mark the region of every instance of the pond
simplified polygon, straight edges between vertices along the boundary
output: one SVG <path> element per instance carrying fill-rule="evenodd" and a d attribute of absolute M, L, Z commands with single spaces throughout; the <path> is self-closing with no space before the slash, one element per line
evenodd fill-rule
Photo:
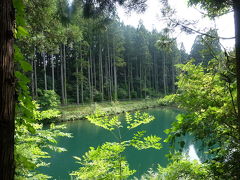
<path fill-rule="evenodd" d="M 85 120 L 78 120 L 80 121 L 68 122 L 66 124 L 66 128 L 65 132 L 68 132 L 72 134 L 73 138 L 58 138 L 58 145 L 67 149 L 67 151 L 62 153 L 50 152 L 51 158 L 47 161 L 51 163 L 50 167 L 45 167 L 40 169 L 40 171 L 49 175 L 58 180 L 67 180 L 72 178 L 68 174 L 75 170 L 79 169 L 79 164 L 77 164 L 73 156 L 81 157 L 84 153 L 88 151 L 90 146 L 95 147 L 99 146 L 105 142 L 115 142 L 117 141 L 113 135 L 108 131 L 100 127 L 94 125 Z M 131 138 L 134 132 L 141 130 L 145 130 L 148 132 L 147 135 L 156 135 L 162 138 L 162 146 L 164 147 L 159 150 L 154 149 L 138 150 L 131 148 L 127 150 L 125 155 L 130 165 L 130 169 L 134 169 L 138 171 L 133 175 L 136 177 L 140 177 L 144 173 L 150 168 L 156 169 L 158 163 L 159 164 L 165 167 L 168 162 L 167 157 L 164 156 L 169 153 L 169 149 L 168 144 L 163 142 L 167 135 L 163 131 L 166 129 L 170 128 L 171 124 L 175 119 L 176 115 L 182 111 L 176 109 L 170 108 L 165 108 L 161 109 L 158 108 L 154 109 L 143 110 L 156 118 L 155 120 L 148 124 L 139 126 L 137 129 L 131 132 L 126 129 L 122 129 L 121 132 L 123 139 L 127 139 Z M 195 148 L 190 137 L 185 138 L 186 147 L 185 151 L 190 153 L 189 154 L 192 159 L 198 159 Z M 120 114 L 120 118 L 124 119 L 124 116 Z"/>

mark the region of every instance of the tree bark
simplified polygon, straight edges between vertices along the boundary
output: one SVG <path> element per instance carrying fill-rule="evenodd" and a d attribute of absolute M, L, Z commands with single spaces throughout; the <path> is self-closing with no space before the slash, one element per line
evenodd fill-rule
<path fill-rule="evenodd" d="M 147 71 L 146 73 L 147 70 L 146 69 L 148 68 L 144 67 L 144 98 L 146 98 L 147 94 L 146 96 L 147 86 Z"/>
<path fill-rule="evenodd" d="M 234 14 L 235 32 L 235 38 L 236 36 L 235 42 L 236 60 L 236 66 L 237 86 L 237 103 L 238 115 L 237 119 L 238 131 L 238 135 L 240 138 L 240 1 L 238 0 L 234 0 L 233 3 Z M 237 179 L 240 179 L 240 157 L 236 157 L 238 158 L 238 162 L 237 167 L 238 165 Z"/>
<path fill-rule="evenodd" d="M 154 53 L 154 64 L 153 62 L 154 66 L 155 72 L 154 70 L 155 74 L 154 77 L 155 85 L 155 89 L 158 93 L 159 91 L 159 75 L 158 71 L 159 73 L 158 68 L 158 64 L 155 50 Z"/>
<path fill-rule="evenodd" d="M 0 0 L 0 26 L 1 24 L 0 33 L 0 91 L 0 180 L 13 180 L 14 178 L 14 133 L 15 125 L 14 121 L 15 115 L 15 104 L 16 100 L 15 81 L 14 67 L 13 52 L 14 52 L 13 48 L 14 38 L 13 36 L 15 15 L 14 13 L 14 9 L 12 4 L 12 0 Z"/>
<path fill-rule="evenodd" d="M 63 62 L 63 57 L 62 48 L 62 44 L 60 47 L 60 54 L 61 68 L 60 67 L 61 71 L 61 90 L 62 100 L 62 104 L 65 104 L 65 100 L 64 87 L 64 72 L 63 68 L 64 70 L 63 65 L 64 67 Z"/>
<path fill-rule="evenodd" d="M 36 98 L 38 95 L 37 88 L 38 90 L 37 76 L 37 66 L 36 68 L 37 64 L 37 60 L 35 58 L 34 63 L 34 79 L 35 83 L 34 81 L 35 89 L 35 94 Z"/>
<path fill-rule="evenodd" d="M 130 68 L 131 66 L 130 70 L 131 68 L 130 75 L 131 76 L 130 79 L 131 83 L 129 84 L 131 84 L 131 88 L 130 88 L 132 93 L 132 91 L 134 91 L 133 78 L 133 66 L 131 62 Z"/>
<path fill-rule="evenodd" d="M 109 100 L 110 99 L 109 96 L 110 98 L 109 85 L 109 78 L 108 63 L 108 58 L 106 54 L 105 60 L 106 58 L 105 63 L 105 77 L 106 91 L 106 98 L 107 96 Z"/>
<path fill-rule="evenodd" d="M 164 92 L 164 96 L 168 95 L 167 94 L 166 80 L 166 52 L 164 52 L 163 63 L 163 80 Z"/>
<path fill-rule="evenodd" d="M 52 70 L 52 90 L 55 90 L 55 78 L 54 65 L 53 54 L 51 54 L 51 64 L 52 68 L 51 66 Z"/>
<path fill-rule="evenodd" d="M 32 70 L 31 72 L 31 88 L 32 98 L 34 98 L 35 94 L 34 89 L 35 85 L 34 84 L 34 71 Z M 32 69 L 33 69 L 34 69 L 34 57 L 33 55 L 31 62 Z"/>
<path fill-rule="evenodd" d="M 130 66 L 131 68 L 129 59 L 128 57 L 127 62 L 128 62 L 127 67 L 127 72 L 128 76 L 127 74 L 128 78 L 127 80 L 128 82 L 128 99 L 131 100 L 131 79 L 130 70 L 131 72 Z"/>
<path fill-rule="evenodd" d="M 84 103 L 84 96 L 83 98 L 84 94 L 83 83 L 84 82 L 83 69 L 83 65 L 82 52 L 81 43 L 80 46 L 80 53 L 81 65 L 80 69 L 82 78 L 81 79 L 81 103 Z"/>
<path fill-rule="evenodd" d="M 98 89 L 96 88 L 97 84 L 96 71 L 96 60 L 94 56 L 93 56 L 92 60 L 93 66 L 92 70 L 93 78 L 93 85 L 94 89 Z M 93 54 L 96 54 L 94 52 L 93 50 Z"/>
<path fill-rule="evenodd" d="M 92 55 L 92 50 L 90 46 L 90 50 L 89 54 L 90 52 L 89 57 L 89 82 L 90 96 L 90 101 L 93 102 L 93 64 L 92 60 L 93 62 Z"/>
<path fill-rule="evenodd" d="M 103 77 L 103 72 L 102 57 L 102 49 L 101 42 L 99 42 L 99 72 L 100 76 L 99 74 L 100 82 L 100 87 L 101 97 L 101 101 L 105 100 L 104 99 L 104 92 Z M 100 41 L 101 41 L 100 37 L 99 40 Z"/>
<path fill-rule="evenodd" d="M 173 61 L 175 60 L 172 59 L 172 68 L 171 66 L 172 74 L 172 93 L 175 93 L 175 73 L 174 62 Z"/>
<path fill-rule="evenodd" d="M 65 48 L 65 44 L 63 44 L 63 65 L 64 79 L 64 96 L 65 104 L 67 104 L 67 81 L 66 78 L 67 80 L 66 71 L 66 55 Z"/>
<path fill-rule="evenodd" d="M 107 58 L 108 64 L 107 62 L 108 66 L 108 79 L 109 91 L 108 89 L 109 93 L 109 100 L 112 101 L 112 91 L 111 84 L 112 86 L 111 77 L 112 77 L 111 74 L 111 61 L 110 52 L 109 41 L 108 30 L 107 33 Z"/>
<path fill-rule="evenodd" d="M 77 104 L 79 104 L 79 73 L 78 60 L 77 51 L 75 54 L 75 61 L 76 65 L 75 63 L 76 69 L 76 90 L 77 100 Z"/>
<path fill-rule="evenodd" d="M 142 63 L 140 58 L 139 67 L 139 93 L 141 99 L 142 97 Z"/>
<path fill-rule="evenodd" d="M 118 89 L 117 84 L 117 71 L 116 62 L 115 47 L 113 43 L 113 68 L 114 82 L 114 101 L 117 101 L 118 97 L 117 90 Z"/>
<path fill-rule="evenodd" d="M 46 68 L 46 63 L 45 52 L 42 53 L 43 60 L 44 74 L 44 87 L 46 91 L 47 89 L 47 81 Z"/>
<path fill-rule="evenodd" d="M 88 78 L 89 92 L 89 99 L 92 103 L 92 91 L 91 88 L 92 90 L 91 85 L 91 81 L 90 70 L 91 62 L 90 64 L 90 59 L 89 57 L 88 71 Z"/>

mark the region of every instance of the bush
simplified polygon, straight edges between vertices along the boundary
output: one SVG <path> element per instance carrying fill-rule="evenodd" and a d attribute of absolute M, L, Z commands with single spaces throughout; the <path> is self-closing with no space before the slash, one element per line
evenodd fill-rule
<path fill-rule="evenodd" d="M 128 98 L 128 92 L 124 89 L 122 88 L 118 88 L 118 98 L 120 99 L 124 99 Z"/>
<path fill-rule="evenodd" d="M 160 98 L 158 101 L 159 105 L 163 106 L 167 106 L 175 104 L 174 103 L 174 98 L 177 96 L 174 94 L 170 94 L 172 95 L 168 95 L 163 98 Z"/>
<path fill-rule="evenodd" d="M 60 104 L 60 98 L 54 90 L 42 90 L 44 91 L 40 91 L 40 95 L 37 101 L 40 106 L 41 111 L 42 110 L 51 109 L 57 108 Z"/>
<path fill-rule="evenodd" d="M 184 179 L 191 179 L 195 180 L 206 179 L 210 180 L 213 179 L 213 176 L 207 165 L 208 164 L 202 164 L 200 163 L 196 160 L 191 161 L 186 158 L 181 158 L 183 159 L 177 159 L 172 162 L 165 168 L 164 168 L 160 166 L 158 168 L 158 175 L 157 179 L 162 180 Z"/>
<path fill-rule="evenodd" d="M 94 101 L 101 101 L 102 99 L 102 93 L 99 91 L 95 89 L 93 93 L 95 93 L 93 95 L 94 97 Z"/>
<path fill-rule="evenodd" d="M 131 97 L 133 98 L 137 98 L 137 92 L 135 91 L 131 91 Z"/>

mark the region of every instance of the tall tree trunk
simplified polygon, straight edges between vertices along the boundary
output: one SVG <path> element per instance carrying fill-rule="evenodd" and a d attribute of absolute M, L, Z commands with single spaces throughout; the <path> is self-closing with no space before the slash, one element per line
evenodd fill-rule
<path fill-rule="evenodd" d="M 163 84 L 164 88 L 163 86 L 164 90 L 164 96 L 168 95 L 167 94 L 166 79 L 166 52 L 164 52 L 163 59 Z"/>
<path fill-rule="evenodd" d="M 153 62 L 153 69 L 154 69 L 153 73 L 155 73 L 153 75 L 154 79 L 153 77 L 154 81 L 154 86 L 156 91 L 159 92 L 158 86 L 159 88 L 158 82 L 159 84 L 158 79 L 159 81 L 158 76 L 158 66 L 157 61 L 156 52 L 154 49 Z"/>
<path fill-rule="evenodd" d="M 114 100 L 116 101 L 118 99 L 117 90 L 117 70 L 115 57 L 113 61 L 114 71 Z"/>
<path fill-rule="evenodd" d="M 131 66 L 130 77 L 131 75 L 130 81 L 131 79 L 131 91 L 134 91 L 133 80 L 133 66 L 131 62 L 130 68 Z"/>
<path fill-rule="evenodd" d="M 77 104 L 79 104 L 79 74 L 78 59 L 77 52 L 76 50 L 75 59 L 76 73 L 76 90 L 77 100 Z"/>
<path fill-rule="evenodd" d="M 100 40 L 101 41 L 99 38 L 99 72 L 100 76 L 99 74 L 100 82 L 100 87 L 101 97 L 101 101 L 105 100 L 104 99 L 104 94 L 103 79 L 103 72 L 102 57 L 102 48 Z"/>
<path fill-rule="evenodd" d="M 115 47 L 113 44 L 113 69 L 114 73 L 113 71 L 114 75 L 113 73 L 114 77 L 114 99 L 116 102 L 118 98 L 117 89 L 118 89 L 117 84 L 117 74 L 116 59 L 115 51 Z"/>
<path fill-rule="evenodd" d="M 156 73 L 155 77 L 156 85 L 156 91 L 159 92 L 159 76 L 160 72 L 159 74 L 159 68 L 157 60 L 157 58 L 156 56 L 155 62 L 155 66 L 156 72 L 154 73 Z"/>
<path fill-rule="evenodd" d="M 131 99 L 131 81 L 130 70 L 131 72 L 130 65 L 129 58 L 128 56 L 127 63 L 127 75 L 128 79 L 127 77 L 128 85 L 128 97 L 130 101 Z"/>
<path fill-rule="evenodd" d="M 108 97 L 110 97 L 109 86 L 109 78 L 108 63 L 108 58 L 106 55 L 105 60 L 106 58 L 105 65 L 105 75 L 106 73 L 105 78 L 106 89 L 107 95 L 105 96 L 109 98 L 107 99 L 111 99 Z"/>
<path fill-rule="evenodd" d="M 92 54 L 92 50 L 90 46 L 90 55 L 89 59 L 91 60 L 89 60 L 90 64 L 89 74 L 90 80 L 90 88 L 91 86 L 90 91 L 90 99 L 92 103 L 93 101 L 93 95 L 94 97 L 93 92 L 93 63 Z"/>
<path fill-rule="evenodd" d="M 54 67 L 54 61 L 53 54 L 51 55 L 51 59 L 52 73 L 52 90 L 55 90 L 55 76 L 54 69 L 55 65 Z"/>
<path fill-rule="evenodd" d="M 234 17 L 235 27 L 235 42 L 236 60 L 236 64 L 237 70 L 236 74 L 237 78 L 237 103 L 238 115 L 237 119 L 238 125 L 238 135 L 240 138 L 240 1 L 238 0 L 233 0 Z M 240 158 L 238 154 L 238 157 L 235 157 L 238 159 L 237 168 L 238 168 L 237 177 L 236 179 L 240 179 L 240 170 L 239 172 L 240 166 Z"/>
<path fill-rule="evenodd" d="M 94 55 L 93 57 L 93 62 L 92 60 L 93 64 L 93 68 L 92 69 L 93 73 L 92 71 L 93 77 L 93 83 L 94 89 L 98 89 L 96 88 L 97 84 L 96 73 L 96 60 Z M 92 53 L 94 54 L 94 52 Z"/>
<path fill-rule="evenodd" d="M 37 60 L 35 57 L 34 62 L 34 79 L 35 91 L 35 95 L 37 98 L 38 94 L 37 89 L 38 89 L 37 76 Z M 35 56 L 35 47 L 34 49 L 34 58 Z"/>
<path fill-rule="evenodd" d="M 147 71 L 146 73 L 147 69 L 146 71 L 147 67 L 145 67 L 144 70 L 144 98 L 146 98 L 147 82 Z"/>
<path fill-rule="evenodd" d="M 92 91 L 91 88 L 92 90 L 91 85 L 91 77 L 90 70 L 91 62 L 90 64 L 90 59 L 89 57 L 88 71 L 88 78 L 89 92 L 89 98 L 92 103 Z"/>
<path fill-rule="evenodd" d="M 15 109 L 16 96 L 15 87 L 14 62 L 13 57 L 13 49 L 14 37 L 13 37 L 15 14 L 11 0 L 0 0 L 0 26 L 1 24 L 0 33 L 0 91 L 0 150 L 0 180 L 14 180 L 14 137 L 15 123 L 14 125 Z"/>
<path fill-rule="evenodd" d="M 43 61 L 44 75 L 44 87 L 46 91 L 47 89 L 47 81 L 46 68 L 46 61 L 45 52 L 42 52 Z"/>
<path fill-rule="evenodd" d="M 65 44 L 63 44 L 63 64 L 64 62 L 63 66 L 64 78 L 64 99 L 65 97 L 64 101 L 65 99 L 65 104 L 67 104 L 67 82 L 66 78 L 67 80 L 66 71 L 66 55 L 65 48 Z"/>
<path fill-rule="evenodd" d="M 109 92 L 109 98 L 111 102 L 112 100 L 112 91 L 111 84 L 112 86 L 111 77 L 112 77 L 111 74 L 111 63 L 110 52 L 109 41 L 108 37 L 109 39 L 108 35 L 108 31 L 107 34 L 107 49 L 108 63 L 108 76 L 109 74 L 108 78 Z"/>
<path fill-rule="evenodd" d="M 109 78 L 110 90 L 109 88 L 110 94 L 110 100 L 111 102 L 113 97 L 112 94 L 113 89 L 112 91 L 113 83 L 113 79 L 112 81 L 113 76 L 112 71 L 112 57 L 110 54 L 109 63 Z"/>
<path fill-rule="evenodd" d="M 172 73 L 172 93 L 175 93 L 175 77 L 174 64 L 173 59 L 172 62 L 172 69 L 171 67 Z"/>
<path fill-rule="evenodd" d="M 124 69 L 124 84 L 126 88 L 128 83 L 127 80 L 127 66 L 125 66 Z"/>
<path fill-rule="evenodd" d="M 64 62 L 63 53 L 63 48 L 61 47 L 63 47 L 61 44 L 60 49 L 60 54 L 61 68 L 61 90 L 62 100 L 62 104 L 65 104 L 65 100 L 64 85 L 64 68 L 63 65 L 64 67 L 64 63 L 63 60 Z"/>
<path fill-rule="evenodd" d="M 84 92 L 83 83 L 83 79 L 81 79 L 81 103 L 85 104 L 84 103 Z M 81 63 L 81 73 L 83 76 L 83 68 Z"/>
<path fill-rule="evenodd" d="M 80 46 L 80 53 L 81 65 L 80 69 L 82 78 L 81 79 L 81 103 L 84 103 L 84 96 L 83 98 L 84 94 L 83 83 L 84 82 L 83 75 L 83 65 L 82 54 L 81 43 Z"/>
<path fill-rule="evenodd" d="M 34 89 L 35 84 L 34 86 L 34 70 L 33 72 L 34 66 L 34 54 L 31 61 L 32 68 L 31 75 L 31 86 L 32 96 L 34 99 L 35 94 Z"/>
<path fill-rule="evenodd" d="M 139 86 L 140 98 L 142 98 L 142 64 L 140 59 L 139 68 Z"/>

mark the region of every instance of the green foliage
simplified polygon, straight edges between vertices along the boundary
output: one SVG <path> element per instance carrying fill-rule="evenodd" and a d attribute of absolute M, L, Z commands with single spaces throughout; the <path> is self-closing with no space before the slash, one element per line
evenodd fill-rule
<path fill-rule="evenodd" d="M 162 49 L 167 52 L 173 51 L 172 50 L 174 43 L 174 39 L 172 39 L 169 37 L 169 33 L 164 31 L 162 35 L 161 35 L 159 39 L 156 43 L 155 46 L 160 49 Z"/>
<path fill-rule="evenodd" d="M 125 116 L 127 124 L 128 124 L 127 128 L 130 129 L 136 128 L 137 127 L 142 124 L 147 124 L 156 118 L 153 117 L 155 116 L 148 115 L 150 114 L 143 112 L 144 113 L 140 113 L 140 111 L 136 111 L 134 115 L 129 114 L 131 113 L 126 112 Z"/>
<path fill-rule="evenodd" d="M 23 0 L 13 0 L 13 5 L 16 11 L 16 22 L 18 26 L 22 26 L 25 25 L 25 17 L 24 19 L 25 13 L 25 8 Z"/>
<path fill-rule="evenodd" d="M 219 42 L 217 30 L 212 29 L 205 33 L 212 37 L 210 37 L 202 35 L 198 35 L 195 40 L 190 53 L 190 57 L 194 59 L 196 64 L 200 64 L 200 63 L 205 66 L 207 66 L 210 61 L 211 60 L 218 57 L 221 53 L 221 47 Z M 214 37 L 216 38 L 213 38 Z"/>
<path fill-rule="evenodd" d="M 137 92 L 135 91 L 131 91 L 131 97 L 133 98 L 137 98 Z"/>
<path fill-rule="evenodd" d="M 138 131 L 133 137 L 130 141 L 131 146 L 132 146 L 138 149 L 139 150 L 146 149 L 150 148 L 159 149 L 162 147 L 160 143 L 159 143 L 161 139 L 162 138 L 153 135 L 145 137 L 143 137 L 145 133 L 145 131 Z"/>
<path fill-rule="evenodd" d="M 145 173 L 142 175 L 140 179 L 153 180 L 183 180 L 181 179 L 188 180 L 203 180 L 201 179 L 207 180 L 211 180 L 215 179 L 212 173 L 208 164 L 203 164 L 199 162 L 196 160 L 189 160 L 189 159 L 186 155 L 174 154 L 176 155 L 172 156 L 171 161 L 167 166 L 168 167 L 163 167 L 159 165 L 158 166 L 157 170 L 150 169 Z"/>
<path fill-rule="evenodd" d="M 161 138 L 153 135 L 148 136 L 144 136 L 146 132 L 140 131 L 135 133 L 132 139 L 128 140 L 124 140 L 121 134 L 120 128 L 123 128 L 122 121 L 119 120 L 118 116 L 108 117 L 104 113 L 98 112 L 86 117 L 90 122 L 94 124 L 110 131 L 114 134 L 115 138 L 117 138 L 118 142 L 108 142 L 96 148 L 91 147 L 89 151 L 82 158 L 75 157 L 82 166 L 78 170 L 70 173 L 78 179 L 125 179 L 133 174 L 134 174 L 135 170 L 130 170 L 128 163 L 122 155 L 127 147 L 131 146 L 139 150 L 151 148 L 160 149 L 161 147 L 160 142 Z M 130 130 L 139 126 L 142 124 L 146 124 L 152 121 L 155 118 L 145 113 L 136 112 L 135 114 L 126 113 L 126 118 L 127 128 Z"/>
<path fill-rule="evenodd" d="M 60 98 L 56 93 L 54 90 L 44 90 L 39 92 L 40 96 L 38 98 L 38 102 L 40 106 L 40 108 L 44 110 L 48 109 L 52 109 L 57 108 L 60 104 Z"/>
<path fill-rule="evenodd" d="M 38 105 L 33 102 L 31 107 L 32 111 L 28 114 L 32 113 L 31 116 L 34 119 L 30 122 L 24 118 L 24 122 L 28 123 L 16 124 L 15 147 L 15 154 L 16 170 L 15 179 L 49 179 L 50 177 L 39 172 L 36 169 L 43 166 L 47 166 L 48 164 L 44 162 L 44 158 L 45 159 L 50 157 L 46 151 L 46 149 L 50 149 L 59 152 L 67 151 L 63 148 L 55 146 L 57 142 L 56 139 L 58 137 L 70 137 L 70 134 L 60 131 L 66 127 L 62 125 L 55 126 L 54 124 L 50 125 L 50 128 L 46 130 L 44 129 L 42 124 L 33 123 L 33 121 L 40 120 L 50 115 L 46 113 L 47 112 L 43 113 L 37 110 Z M 18 106 L 18 110 L 23 110 L 27 108 L 21 101 Z M 18 112 L 16 119 L 19 120 L 21 115 Z M 52 117 L 54 116 L 52 113 Z"/>
<path fill-rule="evenodd" d="M 210 168 L 203 164 L 202 164 L 195 160 L 193 161 L 191 161 L 184 157 L 180 158 L 182 159 L 174 159 L 174 161 L 168 164 L 169 165 L 165 168 L 164 168 L 159 165 L 158 170 L 158 175 L 156 179 L 163 180 L 171 180 L 175 179 L 176 180 L 185 179 L 198 180 L 202 179 L 209 180 L 214 179 L 209 169 Z"/>
<path fill-rule="evenodd" d="M 123 88 L 118 88 L 118 99 L 126 99 L 128 96 L 128 92 Z"/>
<path fill-rule="evenodd" d="M 174 104 L 174 102 L 175 94 L 170 94 L 172 95 L 168 95 L 163 98 L 160 98 L 158 101 L 159 105 L 166 106 L 168 106 Z"/>
<path fill-rule="evenodd" d="M 112 131 L 116 129 L 116 128 L 120 128 L 121 127 L 121 123 L 118 117 L 119 116 L 112 116 L 114 117 L 106 116 L 106 114 L 102 112 L 97 112 L 95 113 L 90 115 L 86 117 L 90 122 L 94 124 L 110 131 Z"/>
<path fill-rule="evenodd" d="M 14 46 L 15 53 L 14 58 L 17 67 L 15 73 L 17 79 L 17 83 L 16 90 L 18 94 L 18 102 L 16 105 L 15 128 L 15 146 L 14 150 L 15 166 L 15 175 L 14 179 L 20 180 L 31 179 L 40 179 L 42 180 L 51 178 L 49 176 L 41 173 L 36 170 L 42 166 L 47 166 L 48 164 L 44 162 L 44 159 L 49 157 L 48 153 L 44 150 L 49 149 L 59 152 L 65 151 L 65 149 L 60 147 L 56 147 L 56 138 L 61 136 L 64 137 L 70 137 L 70 134 L 60 131 L 66 127 L 60 126 L 51 125 L 49 130 L 43 130 L 43 125 L 36 123 L 42 119 L 50 116 L 53 117 L 57 117 L 57 112 L 52 111 L 51 116 L 47 112 L 42 113 L 38 110 L 39 106 L 36 102 L 32 101 L 29 91 L 28 83 L 31 82 L 26 75 L 26 73 L 32 70 L 31 66 L 24 58 L 22 54 L 20 49 L 16 46 Z M 24 6 L 22 1 L 14 1 L 14 5 L 17 11 L 17 24 L 24 24 L 23 12 Z M 20 26 L 18 26 L 17 38 L 23 38 L 28 34 L 26 30 Z"/>
<path fill-rule="evenodd" d="M 125 149 L 125 147 L 118 143 L 111 143 L 107 142 L 101 146 L 99 146 L 95 149 L 94 147 L 90 147 L 90 150 L 87 152 L 85 154 L 82 158 L 75 157 L 75 159 L 79 160 L 76 162 L 84 166 L 79 169 L 79 170 L 72 173 L 70 174 L 78 178 L 75 179 L 125 179 L 131 175 L 136 171 L 134 170 L 130 170 L 129 167 L 128 163 L 122 156 L 121 158 L 121 154 Z"/>
<path fill-rule="evenodd" d="M 94 101 L 101 101 L 102 99 L 102 93 L 101 92 L 94 89 L 93 95 L 94 97 Z"/>
<path fill-rule="evenodd" d="M 61 117 L 57 120 L 61 121 L 65 121 L 82 119 L 86 119 L 86 116 L 90 115 L 96 111 L 96 107 L 100 112 L 104 112 L 106 116 L 107 115 L 114 115 L 122 113 L 124 113 L 127 111 L 135 111 L 141 109 L 151 108 L 159 106 L 158 101 L 158 99 L 146 99 L 145 100 L 141 100 L 121 101 L 117 102 L 119 103 L 112 102 L 108 102 L 94 103 L 94 107 L 90 104 L 78 105 L 71 105 L 59 107 L 59 109 L 61 112 Z"/>
<path fill-rule="evenodd" d="M 61 112 L 59 110 L 53 109 L 49 109 L 47 110 L 41 111 L 41 117 L 40 121 L 41 120 L 45 123 L 50 123 L 57 119 L 61 116 Z"/>
<path fill-rule="evenodd" d="M 230 0 L 188 0 L 189 5 L 200 5 L 200 7 L 208 11 L 208 16 L 212 18 L 216 16 L 224 14 L 230 11 L 231 9 L 232 1 Z"/>
<path fill-rule="evenodd" d="M 237 116 L 235 104 L 236 104 L 236 82 L 231 72 L 234 72 L 235 67 L 229 60 L 227 66 L 219 66 L 218 63 L 213 61 L 208 68 L 204 68 L 201 66 L 194 65 L 190 62 L 185 65 L 178 65 L 182 72 L 178 77 L 179 81 L 177 82 L 178 88 L 178 93 L 174 97 L 174 101 L 178 104 L 180 108 L 186 110 L 186 113 L 177 116 L 177 121 L 173 123 L 172 128 L 166 131 L 169 135 L 166 141 L 169 142 L 175 142 L 177 138 L 186 134 L 192 134 L 197 140 L 201 140 L 208 156 L 208 162 L 215 176 L 218 176 L 224 179 L 226 178 L 233 177 L 238 173 L 238 166 L 236 166 L 238 156 L 240 152 L 239 135 L 237 129 Z"/>

